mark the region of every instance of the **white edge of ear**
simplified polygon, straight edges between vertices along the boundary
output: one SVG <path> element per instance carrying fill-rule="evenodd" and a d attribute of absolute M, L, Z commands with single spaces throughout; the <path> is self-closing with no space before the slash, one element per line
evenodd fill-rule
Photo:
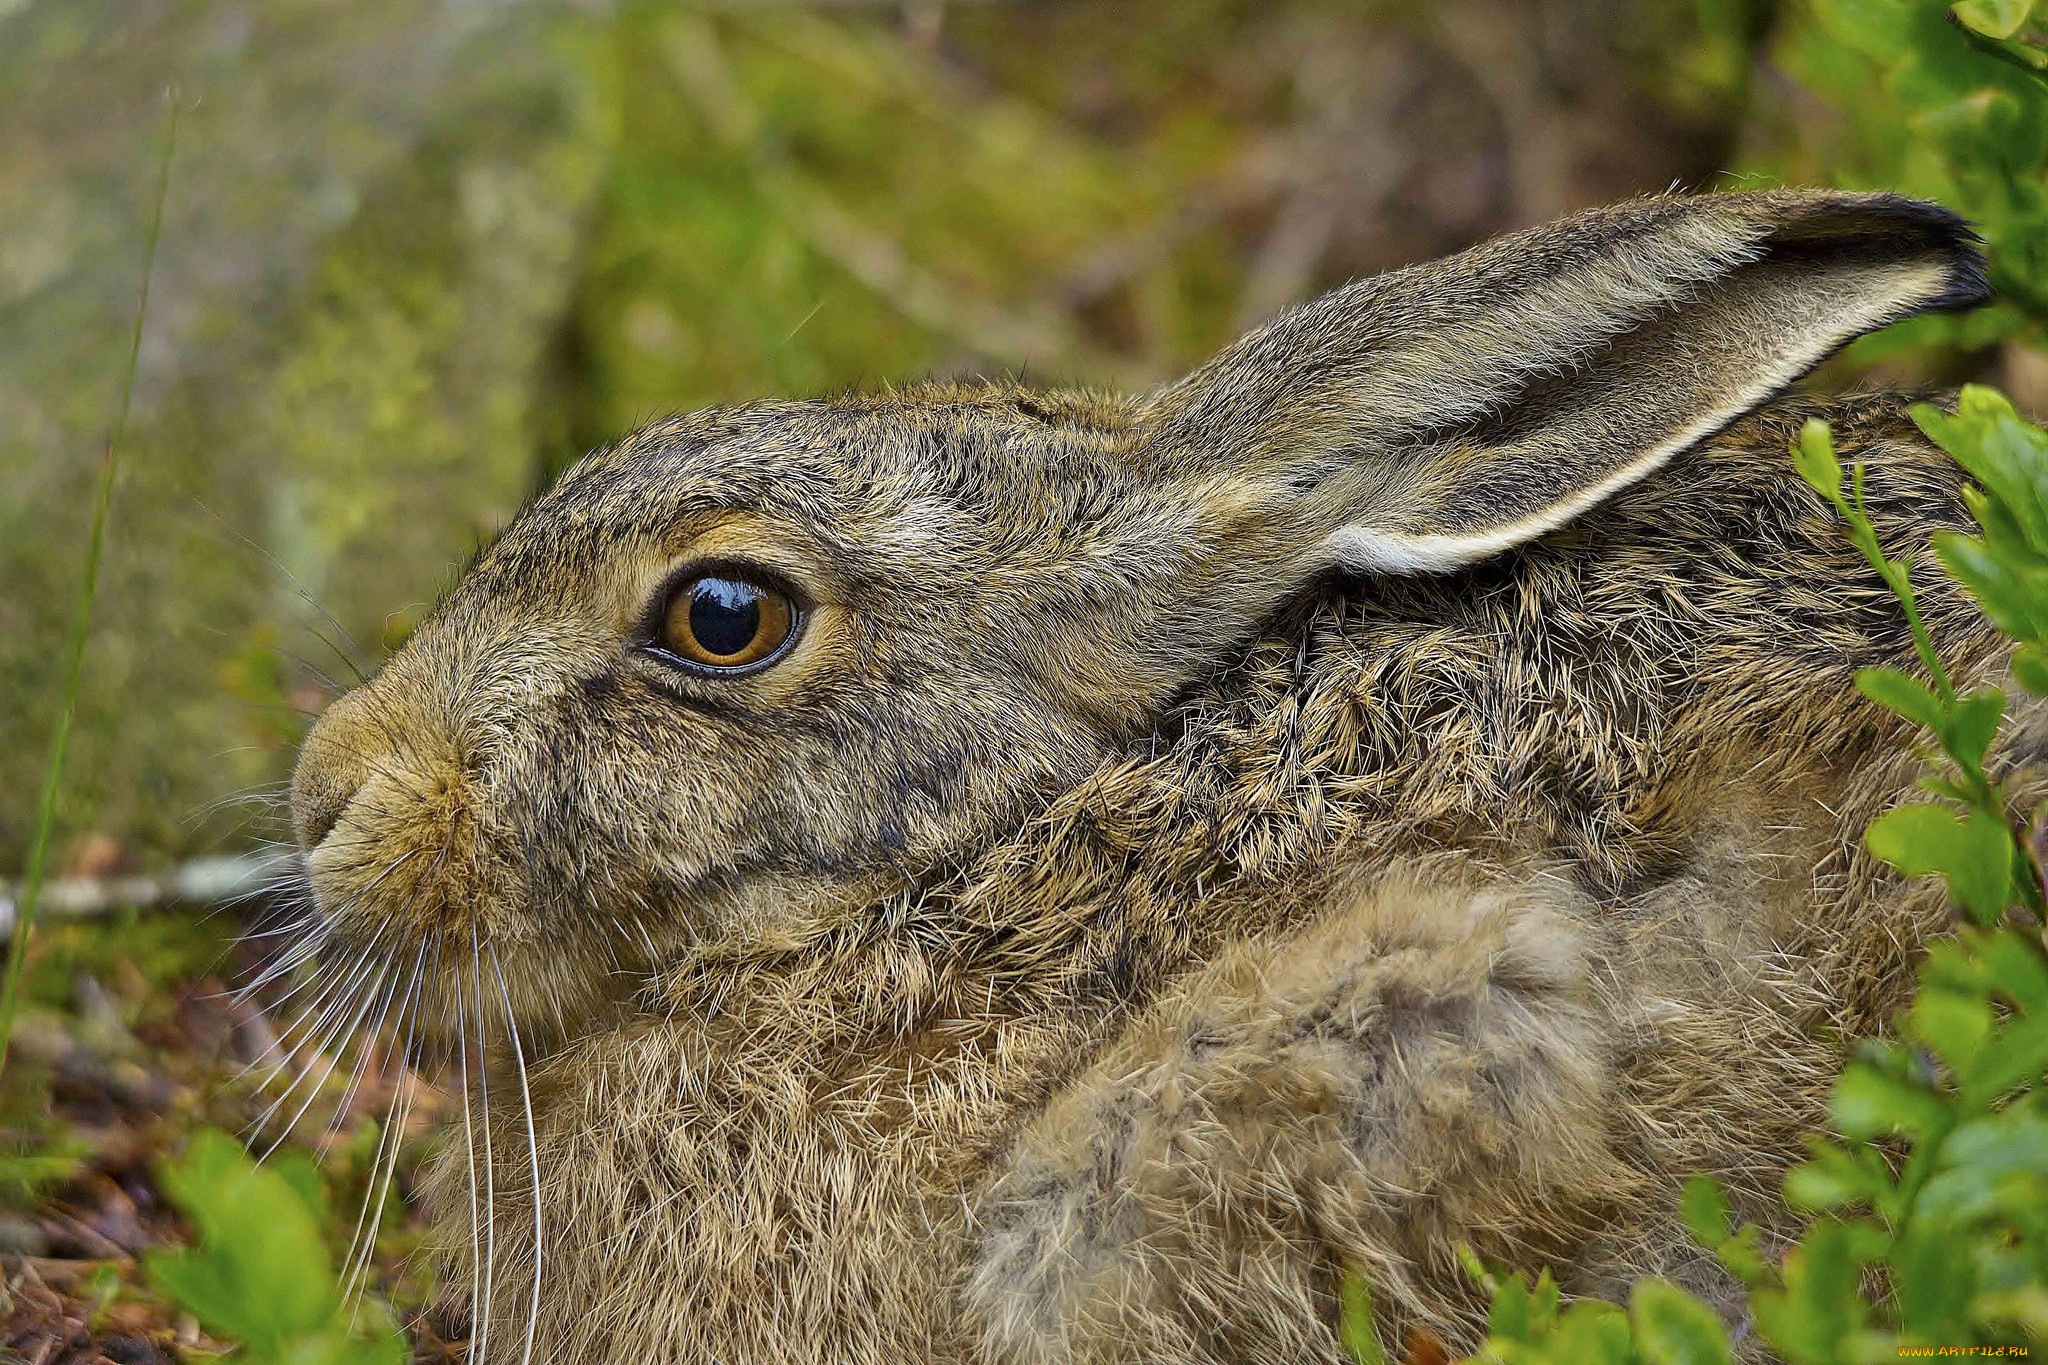
<path fill-rule="evenodd" d="M 1325 538 L 1325 547 L 1339 565 L 1351 570 L 1406 575 L 1451 572 L 1484 560 L 1562 526 L 1617 492 L 1643 478 L 1676 455 L 1753 410 L 1823 360 L 1847 339 L 1872 331 L 1909 313 L 1918 303 L 1938 295 L 1949 279 L 1949 264 L 1934 260 L 1908 268 L 1896 291 L 1874 293 L 1865 306 L 1838 314 L 1839 326 L 1783 353 L 1774 364 L 1726 403 L 1707 412 L 1670 438 L 1595 482 L 1527 516 L 1475 535 L 1417 534 L 1357 523 L 1340 528 Z"/>

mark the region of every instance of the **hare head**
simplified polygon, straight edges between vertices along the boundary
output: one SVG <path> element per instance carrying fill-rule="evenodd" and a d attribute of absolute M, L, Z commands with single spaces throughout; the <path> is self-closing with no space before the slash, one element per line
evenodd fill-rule
<path fill-rule="evenodd" d="M 1641 200 L 1505 238 L 1444 261 L 1357 282 L 1288 312 L 1149 398 L 943 385 L 840 400 L 746 404 L 659 423 L 585 459 L 513 521 L 375 679 L 330 707 L 306 742 L 293 785 L 293 808 L 328 949 L 410 969 L 429 1037 L 482 992 L 533 1037 L 573 1035 L 681 944 L 774 933 L 779 907 L 903 886 L 972 853 L 1112 754 L 1146 742 L 1176 698 L 1219 668 L 1286 603 L 1326 576 L 1449 572 L 1547 532 L 1768 399 L 1851 338 L 1916 311 L 1974 303 L 1985 291 L 1971 233 L 1945 210 L 1884 195 L 1776 192 Z"/>

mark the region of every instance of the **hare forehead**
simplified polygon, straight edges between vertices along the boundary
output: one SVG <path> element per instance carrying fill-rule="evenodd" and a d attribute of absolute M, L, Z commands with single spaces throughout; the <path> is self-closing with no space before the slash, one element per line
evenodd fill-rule
<path fill-rule="evenodd" d="M 983 561 L 994 547 L 1014 551 L 1035 537 L 1041 551 L 1061 529 L 1097 522 L 1133 490 L 1121 429 L 1106 424 L 1050 422 L 1018 409 L 913 402 L 888 405 L 797 403 L 759 405 L 657 423 L 575 464 L 479 558 L 469 586 L 534 604 L 572 598 L 582 582 L 613 567 L 620 553 L 681 553 L 700 527 L 730 513 L 753 518 L 764 530 L 800 532 L 806 549 L 830 560 L 820 567 L 857 577 Z"/>

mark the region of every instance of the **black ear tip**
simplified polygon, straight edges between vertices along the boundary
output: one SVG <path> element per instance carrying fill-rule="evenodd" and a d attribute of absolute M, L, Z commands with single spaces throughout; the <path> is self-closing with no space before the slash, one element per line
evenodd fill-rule
<path fill-rule="evenodd" d="M 1891 192 L 1853 195 L 1851 201 L 1860 211 L 1861 215 L 1909 233 L 1917 233 L 1932 241 L 1949 243 L 1982 241 L 1972 224 L 1955 211 L 1935 201 L 1919 199 Z"/>
<path fill-rule="evenodd" d="M 1982 239 L 1966 227 L 1965 234 L 1952 248 L 1950 278 L 1946 289 L 1923 306 L 1932 310 L 1959 310 L 1977 306 L 1990 301 L 1995 296 L 1989 277 L 1987 259 L 1978 244 Z"/>
<path fill-rule="evenodd" d="M 1950 268 L 1946 288 L 1920 306 L 1924 310 L 1959 310 L 1988 302 L 1993 295 L 1982 236 L 1971 222 L 1944 205 L 1894 194 L 1875 195 L 1871 211 L 1882 221 L 1887 220 L 1921 248 L 1944 255 Z"/>
<path fill-rule="evenodd" d="M 1881 241 L 1900 257 L 1941 256 L 1949 267 L 1944 288 L 1915 305 L 1914 312 L 1965 309 L 1988 301 L 1993 295 L 1980 235 L 1971 222 L 1944 205 L 1891 192 L 1814 194 L 1787 214 L 1774 236 L 1787 243 L 1861 241 L 1865 252 Z"/>

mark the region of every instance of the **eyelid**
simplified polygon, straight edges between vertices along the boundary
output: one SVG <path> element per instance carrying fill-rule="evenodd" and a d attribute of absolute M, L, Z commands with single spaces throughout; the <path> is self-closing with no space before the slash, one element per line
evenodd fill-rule
<path fill-rule="evenodd" d="M 809 613 L 817 603 L 798 576 L 772 563 L 737 555 L 711 554 L 685 560 L 662 575 L 644 600 L 630 634 L 644 642 L 657 642 L 667 609 L 676 592 L 689 582 L 702 577 L 730 577 L 784 593 L 800 616 Z"/>
<path fill-rule="evenodd" d="M 797 646 L 807 627 L 813 607 L 812 599 L 790 575 L 774 566 L 736 556 L 715 555 L 689 560 L 665 575 L 643 608 L 639 624 L 630 639 L 636 648 L 688 676 L 728 681 L 766 671 L 784 658 Z M 727 667 L 706 664 L 679 654 L 665 643 L 664 626 L 676 596 L 697 580 L 720 577 L 740 580 L 787 598 L 790 608 L 790 628 L 784 639 L 762 659 L 745 665 Z"/>

